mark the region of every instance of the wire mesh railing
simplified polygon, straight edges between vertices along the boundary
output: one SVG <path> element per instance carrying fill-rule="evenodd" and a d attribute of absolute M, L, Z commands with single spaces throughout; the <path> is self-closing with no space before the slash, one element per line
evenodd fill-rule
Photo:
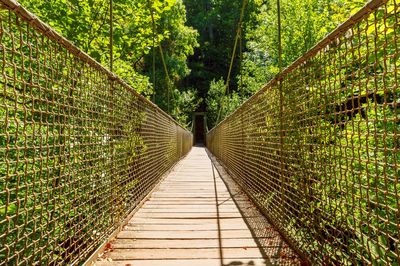
<path fill-rule="evenodd" d="M 311 263 L 327 265 L 400 265 L 400 171 L 399 167 L 400 151 L 400 122 L 399 118 L 400 96 L 399 81 L 400 77 L 399 36 L 400 5 L 397 0 L 371 2 L 268 84 L 233 113 L 207 134 L 207 146 L 221 161 L 286 239 Z"/>
<path fill-rule="evenodd" d="M 0 0 L 0 123 L 0 265 L 61 265 L 82 263 L 116 230 L 170 168 L 192 148 L 192 135 L 156 106 L 141 96 L 112 73 L 108 71 L 40 21 L 14 1 Z"/>

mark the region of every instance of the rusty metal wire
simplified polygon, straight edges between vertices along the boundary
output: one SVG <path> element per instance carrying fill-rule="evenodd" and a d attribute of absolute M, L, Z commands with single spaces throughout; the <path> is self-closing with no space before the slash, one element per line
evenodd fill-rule
<path fill-rule="evenodd" d="M 192 135 L 156 106 L 138 94 L 130 87 L 78 49 L 13 1 L 1 0 L 0 5 L 0 178 L 0 265 L 61 265 L 82 263 L 121 225 L 130 212 L 134 210 L 160 179 L 192 146 Z"/>
<path fill-rule="evenodd" d="M 288 241 L 311 263 L 326 265 L 400 265 L 400 171 L 399 167 L 400 127 L 400 91 L 399 84 L 400 76 L 399 37 L 400 3 L 396 0 L 371 2 L 311 50 L 285 70 L 231 115 L 207 134 L 207 145 L 211 152 L 218 157 L 243 188 Z"/>

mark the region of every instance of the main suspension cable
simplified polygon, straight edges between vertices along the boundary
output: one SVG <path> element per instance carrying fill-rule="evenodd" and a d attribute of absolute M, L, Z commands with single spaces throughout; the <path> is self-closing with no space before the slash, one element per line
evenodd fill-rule
<path fill-rule="evenodd" d="M 222 104 L 224 96 L 229 93 L 230 77 L 232 72 L 234 60 L 236 56 L 237 45 L 238 43 L 239 37 L 241 34 L 242 23 L 243 21 L 245 10 L 247 4 L 247 0 L 243 0 L 242 3 L 241 11 L 235 38 L 231 59 L 229 68 L 227 78 L 223 95 L 221 99 L 217 118 L 217 124 L 220 120 L 221 112 L 223 108 L 223 104 Z"/>
<path fill-rule="evenodd" d="M 242 33 L 243 35 L 243 30 L 241 26 L 240 36 L 240 40 L 239 59 L 239 66 L 240 78 L 240 82 L 239 93 L 240 97 L 243 97 L 243 72 L 242 74 L 243 66 L 243 38 Z"/>
<path fill-rule="evenodd" d="M 152 21 L 153 47 L 153 61 L 152 65 L 153 71 L 153 85 L 154 87 L 153 102 L 155 102 L 155 93 L 156 95 L 155 86 L 155 79 L 156 81 L 155 72 L 155 39 L 156 26 L 153 11 L 152 3 L 148 0 L 147 2 L 151 17 Z M 164 71 L 166 76 L 167 84 L 167 108 L 169 114 L 170 112 L 170 85 L 171 79 L 170 81 L 168 69 L 166 65 L 164 54 L 161 43 L 159 41 L 158 46 L 159 44 L 159 49 Z"/>
<path fill-rule="evenodd" d="M 225 87 L 225 93 L 229 93 L 229 89 L 230 79 L 233 67 L 233 65 L 236 53 L 238 41 L 240 37 L 242 24 L 245 10 L 245 8 L 247 4 L 247 0 L 243 0 L 242 5 L 240 17 L 236 33 L 234 45 L 232 53 L 231 60 L 228 73 L 227 79 Z"/>
<path fill-rule="evenodd" d="M 167 68 L 164 56 L 164 54 L 161 43 L 159 43 L 159 48 L 162 62 L 163 66 L 167 81 L 167 109 L 169 114 L 170 112 L 170 85 L 171 79 L 170 81 L 169 75 L 168 68 Z"/>
<path fill-rule="evenodd" d="M 149 0 L 147 2 L 151 17 L 152 23 L 152 72 L 153 90 L 154 90 L 153 95 L 153 103 L 155 103 L 156 99 L 156 75 L 155 70 L 156 72 L 155 59 L 155 23 L 153 11 Z"/>

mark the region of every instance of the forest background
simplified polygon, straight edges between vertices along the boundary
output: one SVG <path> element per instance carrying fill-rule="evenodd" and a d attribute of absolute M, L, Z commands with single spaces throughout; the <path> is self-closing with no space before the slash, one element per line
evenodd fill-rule
<path fill-rule="evenodd" d="M 277 35 L 278 24 L 276 1 L 254 0 L 245 3 L 245 15 L 239 31 L 239 41 L 233 63 L 229 86 L 226 84 L 235 38 L 238 31 L 240 14 L 243 4 L 243 0 L 113 0 L 113 71 L 139 92 L 153 101 L 182 124 L 190 128 L 192 121 L 192 112 L 198 110 L 207 112 L 208 129 L 234 110 L 264 84 L 279 72 L 278 62 Z M 20 3 L 80 48 L 105 66 L 110 66 L 110 0 L 20 0 Z M 281 0 L 283 67 L 287 66 L 309 49 L 347 18 L 366 3 L 361 0 Z"/>

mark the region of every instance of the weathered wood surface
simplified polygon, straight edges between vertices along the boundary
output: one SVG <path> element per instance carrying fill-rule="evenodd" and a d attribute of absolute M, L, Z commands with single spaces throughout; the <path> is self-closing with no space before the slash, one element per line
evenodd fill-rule
<path fill-rule="evenodd" d="M 232 193 L 227 187 L 212 164 L 204 148 L 200 147 L 194 147 L 187 157 L 181 161 L 152 194 L 148 200 L 110 244 L 108 249 L 102 254 L 95 264 L 101 266 L 123 265 L 128 266 L 181 266 L 264 265 L 279 264 L 281 255 L 277 249 L 282 247 L 282 241 L 278 234 L 257 237 L 248 226 L 248 221 L 257 218 L 260 214 L 256 212 L 251 212 L 247 214 L 238 208 L 239 205 L 248 208 L 255 208 L 244 195 L 237 197 L 239 192 Z M 267 258 L 265 250 L 274 250 L 274 258 Z M 289 265 L 297 260 L 285 260 L 284 264 Z M 264 224 L 257 223 L 260 230 L 265 230 Z"/>

